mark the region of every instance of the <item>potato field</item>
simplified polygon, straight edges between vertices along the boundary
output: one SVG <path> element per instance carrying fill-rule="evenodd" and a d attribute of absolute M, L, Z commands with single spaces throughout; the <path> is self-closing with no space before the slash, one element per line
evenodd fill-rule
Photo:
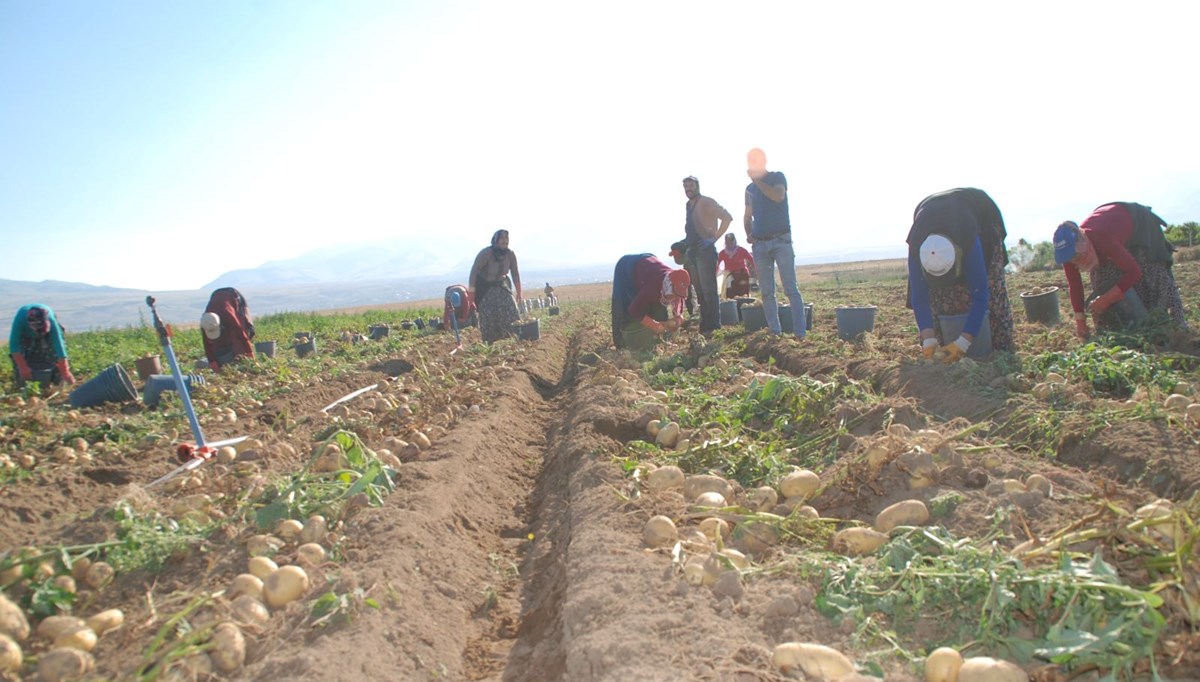
<path fill-rule="evenodd" d="M 1141 329 L 1077 341 L 1063 294 L 1063 326 L 1026 323 L 1019 293 L 1066 283 L 1058 271 L 1010 276 L 1019 352 L 951 365 L 921 360 L 902 278 L 800 283 L 816 320 L 806 342 L 727 327 L 708 340 L 686 329 L 642 356 L 612 349 L 606 293 L 564 301 L 560 315 L 540 314 L 540 339 L 483 345 L 472 327 L 456 352 L 453 333 L 402 326 L 413 310 L 273 315 L 257 320 L 258 340 L 278 339 L 279 354 L 201 375 L 191 394 L 207 441 L 246 437 L 197 468 L 150 487 L 178 466 L 176 445 L 193 440 L 180 398 L 170 390 L 153 409 L 136 400 L 73 410 L 64 391 L 16 390 L 6 373 L 0 406 L 0 679 L 25 680 L 697 680 L 938 680 L 943 681 L 1200 680 L 1200 337 L 1152 319 Z M 81 384 L 110 365 L 161 352 L 153 328 L 70 333 L 67 343 Z M 879 305 L 874 331 L 854 343 L 837 338 L 836 305 Z M 1200 330 L 1200 260 L 1175 266 L 1191 326 Z M 186 373 L 203 354 L 198 330 L 174 337 Z M 317 339 L 317 352 L 301 358 L 288 347 L 299 333 Z M 368 340 L 368 326 L 384 324 L 389 334 Z"/>

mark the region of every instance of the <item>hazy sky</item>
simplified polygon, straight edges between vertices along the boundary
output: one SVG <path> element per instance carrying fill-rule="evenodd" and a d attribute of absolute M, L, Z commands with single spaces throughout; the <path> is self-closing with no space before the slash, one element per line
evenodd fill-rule
<path fill-rule="evenodd" d="M 902 245 L 916 202 L 929 193 L 967 184 L 988 190 L 1006 215 L 1011 239 L 1045 240 L 1060 219 L 1080 219 L 1101 202 L 1130 199 L 1150 204 L 1171 223 L 1200 219 L 1200 139 L 1194 105 L 1200 2 L 662 2 L 488 2 L 0 0 L 0 279 L 52 279 L 153 289 L 195 288 L 224 272 L 338 243 L 392 238 L 458 240 L 465 259 L 484 245 L 496 227 L 512 229 L 512 246 L 525 259 L 579 263 L 611 262 L 624 253 L 664 251 L 683 232 L 682 176 L 697 175 L 703 191 L 730 209 L 740 238 L 747 148 L 762 146 L 772 169 L 786 172 L 798 257 Z"/>

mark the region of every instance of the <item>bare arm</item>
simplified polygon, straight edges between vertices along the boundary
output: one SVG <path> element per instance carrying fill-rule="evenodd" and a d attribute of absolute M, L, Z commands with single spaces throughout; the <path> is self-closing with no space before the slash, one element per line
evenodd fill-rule
<path fill-rule="evenodd" d="M 752 212 L 752 208 L 748 200 L 746 203 L 744 215 L 744 227 L 747 243 L 753 244 L 754 240 L 751 233 L 753 213 Z"/>
<path fill-rule="evenodd" d="M 522 289 L 517 260 L 517 258 L 514 251 L 509 250 L 510 262 L 510 266 L 516 297 L 518 301 L 522 301 Z"/>
<path fill-rule="evenodd" d="M 771 185 L 766 183 L 764 179 L 754 179 L 753 182 L 763 193 L 767 198 L 776 203 L 781 203 L 786 197 L 786 187 L 782 185 Z"/>

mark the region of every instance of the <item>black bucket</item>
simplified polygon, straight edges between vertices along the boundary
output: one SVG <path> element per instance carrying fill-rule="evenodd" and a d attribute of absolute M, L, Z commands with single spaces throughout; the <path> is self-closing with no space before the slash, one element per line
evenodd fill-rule
<path fill-rule="evenodd" d="M 107 402 L 122 402 L 135 400 L 137 396 L 135 388 L 128 374 L 120 364 L 114 364 L 87 382 L 72 391 L 69 397 L 69 402 L 75 408 L 95 406 Z"/>
<path fill-rule="evenodd" d="M 255 342 L 255 350 L 260 356 L 264 356 L 268 358 L 274 358 L 276 354 L 277 342 L 273 340 L 265 341 Z"/>
<path fill-rule="evenodd" d="M 1111 305 L 1100 317 L 1098 325 L 1108 329 L 1118 329 L 1127 328 L 1142 322 L 1147 317 L 1148 312 L 1140 297 L 1134 289 L 1130 288 L 1122 299 Z M 1089 306 L 1095 297 L 1088 301 Z"/>
<path fill-rule="evenodd" d="M 1049 326 L 1056 326 L 1061 322 L 1059 300 L 1059 287 L 1049 287 L 1039 292 L 1024 292 L 1020 294 L 1027 318 L 1032 323 L 1039 323 Z"/>
<path fill-rule="evenodd" d="M 540 321 L 536 318 L 531 320 L 514 323 L 513 328 L 519 339 L 524 340 L 535 341 L 540 339 Z"/>
<path fill-rule="evenodd" d="M 296 353 L 299 358 L 303 358 L 316 352 L 316 338 L 314 337 L 303 343 L 297 343 L 294 347 Z"/>
<path fill-rule="evenodd" d="M 379 340 L 388 337 L 390 334 L 390 326 L 386 325 L 373 325 L 369 327 L 369 338 L 373 340 Z"/>

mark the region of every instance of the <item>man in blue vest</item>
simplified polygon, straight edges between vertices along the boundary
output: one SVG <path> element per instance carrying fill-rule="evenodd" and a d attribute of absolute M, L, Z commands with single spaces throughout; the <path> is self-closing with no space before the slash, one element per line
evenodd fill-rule
<path fill-rule="evenodd" d="M 779 275 L 793 312 L 794 332 L 797 339 L 804 339 L 806 334 L 804 303 L 797 285 L 788 203 L 786 178 L 783 173 L 767 170 L 765 152 L 755 147 L 747 153 L 748 175 L 752 179 L 745 192 L 744 226 L 748 242 L 752 247 L 752 252 L 757 271 L 764 315 L 770 332 L 774 335 L 782 334 L 775 291 L 775 268 L 779 268 Z"/>

